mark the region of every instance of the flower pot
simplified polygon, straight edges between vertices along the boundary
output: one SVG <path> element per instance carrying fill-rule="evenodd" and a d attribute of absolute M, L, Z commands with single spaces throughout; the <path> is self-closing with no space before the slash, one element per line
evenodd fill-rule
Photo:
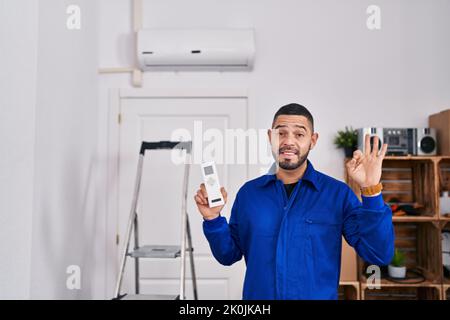
<path fill-rule="evenodd" d="M 402 279 L 406 277 L 406 267 L 404 266 L 400 267 L 396 267 L 392 265 L 389 265 L 388 268 L 388 273 L 390 277 L 395 278 Z"/>
<path fill-rule="evenodd" d="M 353 156 L 353 152 L 356 151 L 356 148 L 352 147 L 344 147 L 345 157 L 350 158 L 354 157 Z"/>

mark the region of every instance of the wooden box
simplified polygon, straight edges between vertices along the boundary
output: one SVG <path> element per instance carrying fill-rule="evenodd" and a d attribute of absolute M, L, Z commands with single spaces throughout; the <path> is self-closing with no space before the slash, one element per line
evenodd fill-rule
<path fill-rule="evenodd" d="M 437 218 L 437 210 L 435 199 L 434 173 L 435 169 L 433 161 L 429 160 L 406 160 L 402 161 L 385 159 L 383 163 L 383 168 L 381 180 L 383 184 L 383 199 L 389 204 L 394 204 L 420 206 L 420 212 L 416 216 L 410 215 L 395 217 L 395 220 L 408 220 L 408 218 L 415 218 L 432 217 Z"/>
<path fill-rule="evenodd" d="M 395 223 L 394 226 L 396 236 L 395 241 L 395 247 L 399 249 L 405 254 L 406 258 L 405 264 L 408 270 L 417 270 L 423 274 L 425 281 L 419 284 L 438 284 L 442 283 L 441 246 L 441 242 L 439 230 L 439 226 L 434 223 L 428 222 L 418 222 L 414 223 L 408 222 Z M 359 258 L 360 283 L 366 283 L 366 271 L 369 264 Z M 399 283 L 390 281 L 387 277 L 387 267 L 381 267 L 382 271 L 382 284 L 394 285 Z M 406 281 L 404 284 L 408 284 Z"/>

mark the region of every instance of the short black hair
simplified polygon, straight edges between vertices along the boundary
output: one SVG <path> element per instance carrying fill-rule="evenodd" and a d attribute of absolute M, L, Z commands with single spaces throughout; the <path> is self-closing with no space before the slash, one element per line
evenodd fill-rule
<path fill-rule="evenodd" d="M 275 114 L 273 119 L 272 128 L 278 116 L 283 115 L 296 115 L 303 116 L 307 118 L 311 125 L 312 132 L 314 132 L 314 122 L 312 114 L 311 114 L 307 108 L 302 105 L 295 103 L 291 103 L 281 107 Z"/>

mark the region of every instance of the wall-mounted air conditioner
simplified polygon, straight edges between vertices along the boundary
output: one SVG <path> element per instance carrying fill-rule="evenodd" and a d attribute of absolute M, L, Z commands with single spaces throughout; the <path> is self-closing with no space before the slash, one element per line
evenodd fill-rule
<path fill-rule="evenodd" d="M 137 40 L 138 60 L 142 70 L 153 70 L 157 69 L 174 70 L 199 70 L 208 69 L 217 70 L 240 69 L 248 70 L 252 68 L 255 55 L 255 44 L 254 31 L 251 29 L 145 29 L 138 32 Z"/>

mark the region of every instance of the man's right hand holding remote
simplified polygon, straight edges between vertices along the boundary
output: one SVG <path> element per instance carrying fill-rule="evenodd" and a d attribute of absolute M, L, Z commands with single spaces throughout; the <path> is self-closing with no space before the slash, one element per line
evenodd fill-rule
<path fill-rule="evenodd" d="M 203 182 L 195 195 L 194 199 L 197 205 L 199 211 L 202 215 L 205 220 L 211 220 L 218 217 L 220 213 L 227 201 L 227 193 L 223 186 L 221 187 L 221 191 L 224 201 L 224 205 L 219 206 L 211 208 L 209 207 L 207 191 Z"/>

